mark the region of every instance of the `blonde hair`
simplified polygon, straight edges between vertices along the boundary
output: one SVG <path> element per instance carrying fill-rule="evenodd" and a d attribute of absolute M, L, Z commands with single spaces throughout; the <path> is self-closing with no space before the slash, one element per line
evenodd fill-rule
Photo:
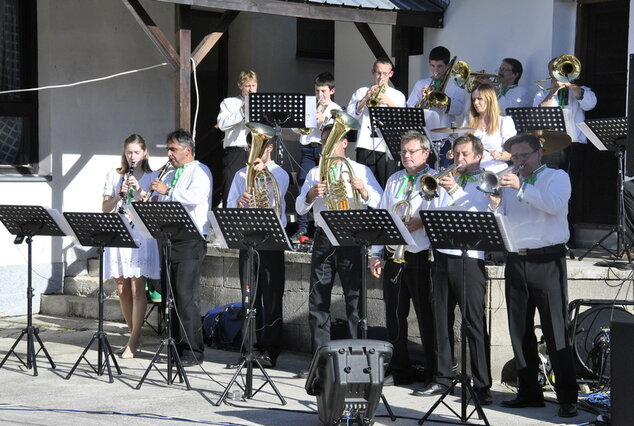
<path fill-rule="evenodd" d="M 257 81 L 258 80 L 257 75 L 254 71 L 250 70 L 246 70 L 241 72 L 240 73 L 238 79 L 238 85 L 242 85 L 244 83 L 249 80 L 253 80 Z"/>
<path fill-rule="evenodd" d="M 472 99 L 470 104 L 468 127 L 477 128 L 480 121 L 486 117 L 488 120 L 488 124 L 486 130 L 486 134 L 491 135 L 499 131 L 500 119 L 500 110 L 497 98 L 497 93 L 493 86 L 489 84 L 481 84 L 473 90 L 472 95 L 475 91 L 479 91 L 480 95 L 486 102 L 486 107 L 483 117 L 475 110 Z"/>

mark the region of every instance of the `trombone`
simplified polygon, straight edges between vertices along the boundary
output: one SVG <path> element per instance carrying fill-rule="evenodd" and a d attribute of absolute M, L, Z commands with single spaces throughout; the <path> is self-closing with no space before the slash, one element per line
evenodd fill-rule
<path fill-rule="evenodd" d="M 479 81 L 486 78 L 495 89 L 499 93 L 501 84 L 499 75 L 487 73 L 483 70 L 475 72 L 471 72 L 467 62 L 463 61 L 457 61 L 452 71 L 453 77 L 457 85 L 465 89 L 470 93 L 474 91 L 481 82 Z"/>
<path fill-rule="evenodd" d="M 427 95 L 422 97 L 417 106 L 419 108 L 433 107 L 441 109 L 445 109 L 449 104 L 449 97 L 444 93 L 448 80 L 453 74 L 454 65 L 456 62 L 457 57 L 455 55 L 448 65 L 448 67 L 443 77 L 440 88 L 427 93 Z"/>
<path fill-rule="evenodd" d="M 543 87 L 540 83 L 552 80 L 553 79 L 563 83 L 570 83 L 579 78 L 581 71 L 581 64 L 578 58 L 570 54 L 565 54 L 557 57 L 550 61 L 548 65 L 549 73 L 550 77 L 536 81 L 537 86 L 542 90 L 551 90 L 556 86 L 552 86 L 547 88 Z"/>

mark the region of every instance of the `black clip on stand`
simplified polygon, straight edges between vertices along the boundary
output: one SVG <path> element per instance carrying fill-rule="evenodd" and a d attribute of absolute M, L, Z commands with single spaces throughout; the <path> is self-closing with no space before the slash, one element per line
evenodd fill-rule
<path fill-rule="evenodd" d="M 286 405 L 286 401 L 281 394 L 253 352 L 253 348 L 255 341 L 255 320 L 256 311 L 253 304 L 257 290 L 257 284 L 255 254 L 257 250 L 291 250 L 290 243 L 279 219 L 273 209 L 245 208 L 227 208 L 214 210 L 210 214 L 211 222 L 222 247 L 247 250 L 248 256 L 246 268 L 247 282 L 242 284 L 245 288 L 243 304 L 245 311 L 244 324 L 242 328 L 246 335 L 246 352 L 230 381 L 215 405 L 219 406 L 226 398 L 231 386 L 235 383 L 243 390 L 245 399 L 250 399 L 268 383 L 281 401 L 282 405 Z M 264 382 L 257 390 L 253 391 L 253 364 L 257 365 L 265 378 Z M 246 381 L 244 387 L 237 382 L 237 378 L 245 366 L 247 370 Z"/>
<path fill-rule="evenodd" d="M 114 382 L 109 361 L 110 357 L 119 375 L 121 372 L 106 334 L 103 329 L 103 304 L 105 299 L 103 287 L 103 259 L 105 247 L 127 247 L 134 248 L 138 247 L 131 236 L 129 223 L 125 217 L 117 213 L 87 213 L 65 212 L 63 214 L 82 246 L 89 246 L 98 247 L 99 258 L 98 331 L 94 334 L 82 353 L 66 377 L 67 381 L 72 375 L 82 359 L 100 376 L 104 373 L 104 364 L 107 369 L 110 383 Z M 85 356 L 96 339 L 98 343 L 98 358 L 96 369 Z"/>
<path fill-rule="evenodd" d="M 626 140 L 628 127 L 627 118 L 623 117 L 621 118 L 614 118 L 587 120 L 583 123 L 577 125 L 593 144 L 601 151 L 609 150 L 614 151 L 617 158 L 618 165 L 617 188 L 617 218 L 616 225 L 611 228 L 604 236 L 597 241 L 584 253 L 579 258 L 580 261 L 585 257 L 593 250 L 599 247 L 609 253 L 615 258 L 620 259 L 625 253 L 629 263 L 633 262 L 629 249 L 632 245 L 626 243 L 625 232 L 625 213 L 623 193 L 625 178 Z M 603 245 L 604 241 L 609 238 L 612 234 L 616 234 L 617 241 L 615 250 Z"/>
<path fill-rule="evenodd" d="M 487 419 L 466 371 L 467 361 L 466 357 L 467 353 L 466 340 L 468 309 L 466 302 L 466 261 L 468 257 L 467 250 L 476 250 L 505 251 L 510 244 L 506 236 L 505 227 L 497 221 L 504 219 L 490 212 L 478 212 L 451 210 L 421 210 L 420 214 L 427 234 L 434 249 L 460 249 L 462 253 L 462 296 L 461 311 L 462 315 L 461 330 L 461 372 L 452 382 L 450 386 L 418 423 L 423 424 L 426 420 L 441 403 L 460 419 L 461 423 L 466 423 L 476 411 L 486 426 L 490 425 Z M 459 383 L 461 387 L 461 412 L 460 416 L 443 401 Z M 471 400 L 475 408 L 467 415 L 467 406 Z"/>
<path fill-rule="evenodd" d="M 28 370 L 32 367 L 34 376 L 38 376 L 36 357 L 39 352 L 43 351 L 53 369 L 56 367 L 39 336 L 39 328 L 33 326 L 32 319 L 32 299 L 34 295 L 32 284 L 32 237 L 36 235 L 61 236 L 68 235 L 60 228 L 64 224 L 63 219 L 56 210 L 48 210 L 40 206 L 0 205 L 0 219 L 11 234 L 16 235 L 14 243 L 21 244 L 25 237 L 28 249 L 27 264 L 27 327 L 23 329 L 16 341 L 0 363 L 0 369 L 12 353 Z M 26 363 L 16 354 L 15 349 L 25 334 L 27 338 L 27 346 Z M 35 352 L 34 339 L 39 343 L 40 349 Z"/>
<path fill-rule="evenodd" d="M 391 159 L 398 161 L 400 164 L 400 142 L 402 135 L 411 130 L 415 130 L 426 135 L 425 124 L 424 110 L 419 108 L 397 107 L 392 108 L 376 107 L 370 107 L 369 111 L 372 128 L 376 131 L 377 135 L 384 140 L 388 148 Z"/>
<path fill-rule="evenodd" d="M 281 128 L 297 128 L 306 127 L 306 95 L 299 93 L 253 93 L 248 96 L 247 101 L 247 112 L 248 122 L 253 122 L 270 125 L 275 129 L 275 133 L 274 142 L 277 148 L 273 160 L 280 165 L 283 165 L 282 150 L 282 144 L 278 143 L 281 138 Z M 311 113 L 314 114 L 314 107 Z"/>
<path fill-rule="evenodd" d="M 366 210 L 328 211 L 320 212 L 326 224 L 325 231 L 333 245 L 346 246 L 361 246 L 361 267 L 360 324 L 362 332 L 362 338 L 366 340 L 368 327 L 367 318 L 367 286 L 368 250 L 373 245 L 397 245 L 412 244 L 411 236 L 406 230 L 402 222 L 386 210 L 380 209 Z M 382 393 L 381 398 L 392 421 L 397 420 L 385 397 Z M 404 235 L 409 236 L 410 241 L 406 241 Z"/>
<path fill-rule="evenodd" d="M 149 238 L 152 237 L 162 242 L 161 246 L 164 271 L 166 293 L 164 338 L 135 389 L 139 390 L 153 367 L 166 379 L 166 384 L 173 384 L 178 375 L 181 383 L 185 383 L 187 390 L 192 389 L 181 361 L 172 332 L 172 312 L 175 306 L 171 277 L 171 248 L 173 240 L 202 240 L 203 238 L 185 209 L 180 202 L 133 202 L 131 212 L 135 223 L 139 227 L 141 234 Z M 166 348 L 167 374 L 165 375 L 156 365 L 163 348 Z M 175 366 L 177 374 L 172 374 Z"/>

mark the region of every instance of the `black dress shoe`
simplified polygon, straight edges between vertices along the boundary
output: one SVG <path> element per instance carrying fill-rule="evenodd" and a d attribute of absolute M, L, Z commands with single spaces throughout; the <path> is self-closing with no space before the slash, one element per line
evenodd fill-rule
<path fill-rule="evenodd" d="M 240 366 L 244 359 L 244 357 L 241 357 L 232 363 L 229 363 L 225 365 L 225 369 L 236 369 Z"/>
<path fill-rule="evenodd" d="M 447 386 L 435 382 L 424 388 L 413 391 L 411 395 L 418 396 L 430 396 L 443 394 L 447 390 Z M 453 389 L 452 392 L 453 395 Z"/>
<path fill-rule="evenodd" d="M 561 403 L 558 412 L 558 416 L 561 417 L 574 417 L 578 415 L 577 407 L 576 404 L 572 403 Z"/>
<path fill-rule="evenodd" d="M 522 397 L 516 397 L 515 399 L 502 401 L 501 404 L 503 407 L 512 408 L 539 407 L 544 407 L 545 405 L 543 398 L 534 398 L 534 399 Z"/>
<path fill-rule="evenodd" d="M 492 397 L 489 389 L 477 389 L 475 392 L 479 402 L 481 406 L 487 406 L 492 404 Z"/>
<path fill-rule="evenodd" d="M 182 367 L 191 367 L 200 365 L 204 362 L 201 360 L 200 361 L 194 358 L 183 358 L 182 360 L 181 358 L 181 363 Z"/>
<path fill-rule="evenodd" d="M 276 358 L 272 358 L 267 354 L 262 354 L 258 355 L 257 359 L 262 367 L 265 368 L 275 368 L 276 364 Z"/>

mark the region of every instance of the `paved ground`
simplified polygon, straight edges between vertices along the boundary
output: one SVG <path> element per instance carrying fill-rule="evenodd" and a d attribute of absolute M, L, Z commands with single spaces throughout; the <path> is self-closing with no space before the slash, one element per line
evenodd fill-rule
<path fill-rule="evenodd" d="M 268 385 L 249 401 L 228 401 L 219 407 L 215 404 L 234 371 L 224 369 L 225 364 L 237 358 L 237 353 L 207 349 L 204 366 L 186 369 L 193 390 L 187 391 L 184 385 L 178 382 L 169 386 L 156 370 L 152 370 L 140 390 L 135 389 L 161 340 L 147 329 L 142 355 L 132 360 L 117 359 L 123 374 L 115 376 L 114 383 L 109 383 L 107 374 L 99 378 L 83 360 L 69 381 L 64 379 L 96 330 L 97 324 L 92 320 L 35 315 L 33 324 L 40 327 L 40 336 L 57 367 L 53 370 L 42 352 L 37 358 L 39 376 L 33 376 L 33 370 L 26 370 L 12 354 L 0 370 L 0 424 L 60 425 L 175 424 L 189 422 L 208 424 L 271 425 L 319 425 L 316 400 L 304 391 L 305 381 L 294 377 L 296 372 L 307 367 L 310 361 L 305 355 L 283 353 L 278 362 L 278 369 L 267 370 L 288 403 L 284 407 Z M 500 401 L 511 397 L 513 390 L 500 383 L 493 388 L 494 404 L 484 409 L 490 425 L 590 424 L 597 418 L 594 412 L 580 410 L 579 417 L 566 421 L 556 416 L 558 406 L 551 401 L 545 408 L 511 410 L 500 407 Z M 377 410 L 376 425 L 414 425 L 436 401 L 437 397 L 420 398 L 409 395 L 413 387 L 384 387 L 384 394 L 398 418 L 394 423 L 387 418 L 385 407 L 381 404 Z M 4 357 L 26 324 L 26 317 L 0 317 L 0 357 Z M 118 347 L 125 343 L 125 325 L 117 323 L 106 323 L 104 328 L 112 345 Z M 457 421 L 456 417 L 444 408 L 435 410 L 427 424 L 439 425 Z M 460 413 L 460 399 L 452 396 L 447 401 L 453 409 Z M 95 345 L 86 355 L 95 364 L 97 351 Z M 26 353 L 26 343 L 21 342 L 15 350 L 22 356 Z M 253 379 L 255 388 L 262 382 L 258 371 Z M 471 424 L 484 424 L 475 417 Z"/>

